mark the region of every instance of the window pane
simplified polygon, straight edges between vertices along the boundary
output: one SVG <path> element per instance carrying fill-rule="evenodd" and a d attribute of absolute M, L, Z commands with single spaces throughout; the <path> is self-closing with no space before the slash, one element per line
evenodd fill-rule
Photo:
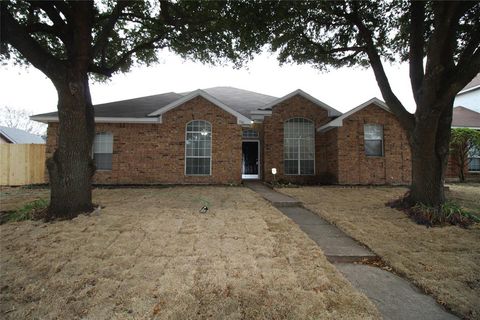
<path fill-rule="evenodd" d="M 480 171 L 480 158 L 471 158 L 468 167 L 470 172 L 471 171 Z"/>
<path fill-rule="evenodd" d="M 243 131 L 243 138 L 257 138 L 258 136 L 258 132 L 252 129 L 247 129 Z"/>
<path fill-rule="evenodd" d="M 296 160 L 285 160 L 284 162 L 284 166 L 285 174 L 298 174 L 298 161 Z"/>
<path fill-rule="evenodd" d="M 186 174 L 189 175 L 209 175 L 210 173 L 210 158 L 187 158 L 186 161 Z"/>
<path fill-rule="evenodd" d="M 110 153 L 95 153 L 94 156 L 94 160 L 96 167 L 97 170 L 111 170 L 112 168 L 112 154 Z"/>
<path fill-rule="evenodd" d="M 364 147 L 365 145 L 365 154 L 368 156 L 382 156 L 382 141 L 380 140 L 365 140 Z"/>
<path fill-rule="evenodd" d="M 383 126 L 375 124 L 365 124 L 364 127 L 364 139 L 367 140 L 383 140 Z"/>
<path fill-rule="evenodd" d="M 300 160 L 300 174 L 302 174 L 309 175 L 314 174 L 314 161 L 312 160 Z"/>

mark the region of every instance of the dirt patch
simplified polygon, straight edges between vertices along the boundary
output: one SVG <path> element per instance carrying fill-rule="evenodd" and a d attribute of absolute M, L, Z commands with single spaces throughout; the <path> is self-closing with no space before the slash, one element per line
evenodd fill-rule
<path fill-rule="evenodd" d="M 435 296 L 438 301 L 457 313 L 471 319 L 480 319 L 480 225 L 476 224 L 468 229 L 452 226 L 437 228 L 428 228 L 416 224 L 402 212 L 385 206 L 387 201 L 400 196 L 406 192 L 406 188 L 396 187 L 306 187 L 279 190 L 302 201 L 306 207 L 338 226 L 348 234 L 369 247 L 397 272 L 411 279 L 426 291 Z M 465 207 L 476 208 L 480 195 L 478 187 L 459 188 L 455 185 L 450 185 L 449 197 L 455 200 L 455 196 L 461 194 Z"/>
<path fill-rule="evenodd" d="M 319 248 L 291 221 L 253 192 L 245 188 L 201 187 L 176 187 L 161 189 L 100 189 L 94 191 L 94 201 L 106 207 L 89 217 L 82 215 L 71 221 L 62 221 L 49 224 L 30 221 L 3 224 L 0 228 L 1 245 L 0 314 L 2 318 L 14 319 L 29 318 L 92 319 L 141 319 L 150 318 L 173 319 L 374 319 L 381 318 L 374 306 L 366 297 L 355 290 L 327 260 Z M 197 212 L 205 203 L 210 208 L 206 215 Z"/>

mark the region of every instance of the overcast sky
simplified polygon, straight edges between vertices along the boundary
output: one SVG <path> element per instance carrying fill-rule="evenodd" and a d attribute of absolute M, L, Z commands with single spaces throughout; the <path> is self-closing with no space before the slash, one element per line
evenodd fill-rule
<path fill-rule="evenodd" d="M 184 60 L 172 53 L 163 52 L 160 63 L 149 67 L 138 67 L 127 73 L 113 76 L 111 80 L 105 83 L 91 83 L 91 93 L 94 104 L 168 92 L 182 92 L 218 86 L 230 86 L 280 97 L 297 89 L 301 89 L 327 104 L 343 112 L 347 111 L 373 97 L 377 97 L 383 100 L 371 69 L 353 68 L 334 69 L 328 72 L 321 72 L 309 65 L 289 65 L 279 66 L 275 56 L 267 53 L 258 56 L 243 68 L 235 69 L 230 66 L 212 66 Z M 3 67 L 0 76 L 0 106 L 29 109 L 34 113 L 42 113 L 56 110 L 57 96 L 53 84 L 39 71 L 32 67 L 21 67 L 8 65 Z M 404 64 L 389 65 L 385 64 L 386 71 L 393 89 L 399 98 L 410 111 L 415 110 L 408 75 L 408 66 Z"/>

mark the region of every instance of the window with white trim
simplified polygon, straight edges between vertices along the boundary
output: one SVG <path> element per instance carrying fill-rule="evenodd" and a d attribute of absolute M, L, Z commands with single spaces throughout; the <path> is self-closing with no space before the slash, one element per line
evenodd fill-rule
<path fill-rule="evenodd" d="M 364 147 L 366 156 L 378 156 L 380 157 L 384 155 L 383 140 L 383 126 L 376 124 L 364 124 Z"/>
<path fill-rule="evenodd" d="M 313 175 L 315 165 L 314 161 L 315 157 L 315 134 L 314 123 L 310 120 L 303 118 L 294 118 L 287 120 L 284 124 L 284 171 L 286 175 Z"/>
<path fill-rule="evenodd" d="M 468 163 L 468 170 L 471 172 L 480 172 L 480 150 L 476 148 L 471 148 L 469 152 Z"/>
<path fill-rule="evenodd" d="M 242 133 L 243 138 L 258 138 L 259 136 L 258 132 L 256 130 L 250 129 L 244 129 Z"/>
<path fill-rule="evenodd" d="M 185 175 L 211 175 L 211 140 L 212 130 L 211 125 L 209 122 L 202 120 L 193 120 L 187 124 L 186 129 L 185 152 Z"/>
<path fill-rule="evenodd" d="M 97 133 L 94 140 L 93 149 L 93 157 L 95 165 L 97 170 L 112 170 L 112 165 L 113 143 L 113 137 L 112 133 L 106 132 L 102 133 Z"/>

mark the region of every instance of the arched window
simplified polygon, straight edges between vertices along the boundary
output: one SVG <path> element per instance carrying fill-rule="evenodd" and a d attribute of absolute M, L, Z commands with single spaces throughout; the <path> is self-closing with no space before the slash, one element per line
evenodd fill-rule
<path fill-rule="evenodd" d="M 209 122 L 202 120 L 193 120 L 186 125 L 185 152 L 185 175 L 211 175 L 211 136 L 212 130 L 211 125 Z"/>
<path fill-rule="evenodd" d="M 284 171 L 286 175 L 310 175 L 314 174 L 315 144 L 315 131 L 313 122 L 304 118 L 294 118 L 287 120 L 284 124 Z"/>

